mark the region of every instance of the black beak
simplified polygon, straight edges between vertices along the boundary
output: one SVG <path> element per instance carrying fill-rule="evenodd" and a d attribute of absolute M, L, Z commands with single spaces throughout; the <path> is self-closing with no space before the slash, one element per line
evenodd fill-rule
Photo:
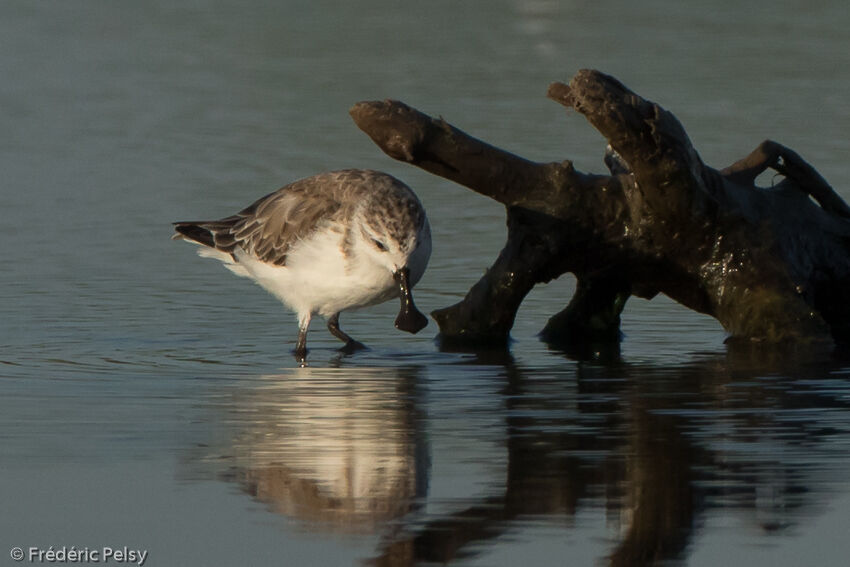
<path fill-rule="evenodd" d="M 395 327 L 401 330 L 415 334 L 424 328 L 428 323 L 427 319 L 415 306 L 409 284 L 409 269 L 406 267 L 394 272 L 393 276 L 399 287 L 401 306 L 400 311 L 395 321 Z"/>

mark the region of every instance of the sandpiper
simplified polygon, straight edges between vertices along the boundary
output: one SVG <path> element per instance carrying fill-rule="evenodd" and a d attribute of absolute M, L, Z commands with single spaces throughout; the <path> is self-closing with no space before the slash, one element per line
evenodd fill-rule
<path fill-rule="evenodd" d="M 306 366 L 306 337 L 311 318 L 317 314 L 325 318 L 330 332 L 345 343 L 343 350 L 350 352 L 364 347 L 339 328 L 340 312 L 382 303 L 396 296 L 400 297 L 401 308 L 394 326 L 415 334 L 427 325 L 427 319 L 414 305 L 411 289 L 423 275 L 431 253 L 430 227 L 423 207 L 411 189 L 399 180 L 385 173 L 369 170 L 348 169 L 320 174 L 296 181 L 258 200 L 237 214 L 216 221 L 176 222 L 174 238 L 187 240 L 202 246 L 198 251 L 201 256 L 216 258 L 235 274 L 251 279 L 275 296 L 297 314 L 299 330 L 295 351 L 296 361 Z"/>

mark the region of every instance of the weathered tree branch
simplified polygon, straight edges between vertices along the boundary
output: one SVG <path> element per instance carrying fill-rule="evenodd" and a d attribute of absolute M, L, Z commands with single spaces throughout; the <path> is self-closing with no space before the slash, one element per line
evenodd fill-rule
<path fill-rule="evenodd" d="M 813 197 L 823 209 L 844 217 L 850 218 L 850 208 L 818 172 L 795 152 L 775 142 L 768 140 L 763 142 L 749 155 L 721 171 L 724 176 L 731 181 L 743 185 L 754 185 L 756 177 L 770 167 L 780 174 L 793 181 L 804 191 Z"/>
<path fill-rule="evenodd" d="M 444 339 L 474 342 L 505 342 L 521 300 L 534 285 L 570 271 L 578 278 L 578 289 L 569 306 L 550 320 L 542 335 L 549 341 L 616 340 L 620 313 L 629 294 L 650 298 L 660 292 L 693 309 L 714 316 L 733 336 L 765 341 L 833 339 L 842 343 L 850 339 L 850 208 L 810 165 L 794 152 L 774 142 L 765 142 L 747 157 L 720 172 L 704 164 L 677 118 L 663 108 L 636 95 L 615 79 L 595 71 L 579 71 L 569 84 L 555 83 L 549 86 L 548 97 L 584 115 L 608 140 L 611 148 L 605 160 L 611 175 L 592 175 L 576 171 L 571 162 L 535 163 L 486 144 L 447 124 L 394 101 L 357 103 L 350 111 L 355 122 L 389 155 L 455 181 L 506 205 L 508 214 L 509 239 L 494 265 L 459 304 L 434 312 Z M 771 167 L 786 178 L 772 189 L 754 186 L 757 175 Z"/>
<path fill-rule="evenodd" d="M 391 157 L 414 164 L 432 173 L 455 181 L 508 206 L 522 205 L 528 197 L 527 192 L 543 184 L 543 173 L 534 163 L 489 145 L 467 135 L 440 119 L 434 119 L 398 101 L 362 102 L 355 105 L 350 112 L 358 126 L 370 135 L 375 143 Z M 518 186 L 527 191 L 517 191 Z"/>
<path fill-rule="evenodd" d="M 557 102 L 581 113 L 608 140 L 611 147 L 628 164 L 635 177 L 642 200 L 658 214 L 662 214 L 667 222 L 679 221 L 693 214 L 711 214 L 714 204 L 710 191 L 715 183 L 706 184 L 703 176 L 707 174 L 683 127 L 673 115 L 654 103 L 645 100 L 630 91 L 614 78 L 595 71 L 584 70 L 578 73 L 569 84 L 555 83 L 549 86 L 548 96 Z"/>
<path fill-rule="evenodd" d="M 584 220 L 586 216 L 577 207 L 602 207 L 599 189 L 615 191 L 620 188 L 618 181 L 607 176 L 587 175 L 576 171 L 570 161 L 543 164 L 530 161 L 485 143 L 461 131 L 441 119 L 434 119 L 396 100 L 359 102 L 349 111 L 356 124 L 390 157 L 415 165 L 427 171 L 456 182 L 509 207 L 521 207 L 565 220 Z M 605 213 L 618 214 L 609 205 Z"/>

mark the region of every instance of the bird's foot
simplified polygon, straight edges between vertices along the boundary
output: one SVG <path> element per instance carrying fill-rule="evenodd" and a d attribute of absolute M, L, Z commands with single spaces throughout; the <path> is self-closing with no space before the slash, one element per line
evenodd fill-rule
<path fill-rule="evenodd" d="M 353 339 L 349 339 L 344 346 L 338 350 L 344 354 L 352 354 L 358 351 L 364 350 L 368 350 L 368 347 L 362 343 Z"/>
<path fill-rule="evenodd" d="M 307 361 L 307 352 L 306 348 L 302 349 L 296 348 L 293 352 L 294 357 L 299 366 L 303 368 L 308 366 Z"/>

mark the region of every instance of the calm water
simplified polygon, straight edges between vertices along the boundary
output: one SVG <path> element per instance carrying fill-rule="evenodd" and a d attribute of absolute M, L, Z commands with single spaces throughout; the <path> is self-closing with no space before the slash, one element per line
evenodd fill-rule
<path fill-rule="evenodd" d="M 727 352 L 719 325 L 663 299 L 629 302 L 621 351 L 581 362 L 545 347 L 534 335 L 570 297 L 569 276 L 535 290 L 522 306 L 510 352 L 442 353 L 432 340 L 436 325 L 412 337 L 393 331 L 394 303 L 343 317 L 345 329 L 373 349 L 345 358 L 320 324 L 311 335 L 311 368 L 297 369 L 290 354 L 296 332 L 295 319 L 268 295 L 170 239 L 170 220 L 224 216 L 284 183 L 323 170 L 354 166 L 384 169 L 414 186 L 429 212 L 436 242 L 431 267 L 416 290 L 424 312 L 457 302 L 497 255 L 505 236 L 503 207 L 384 156 L 350 121 L 346 110 L 359 99 L 398 98 L 524 156 L 544 161 L 572 158 L 584 171 L 602 171 L 603 140 L 578 116 L 545 99 L 546 86 L 586 66 L 602 69 L 678 114 L 707 163 L 725 166 L 769 136 L 799 150 L 842 192 L 850 185 L 850 103 L 850 19 L 844 2 L 758 3 L 742 13 L 740 3 L 529 1 L 396 3 L 190 1 L 44 2 L 11 0 L 0 4 L 0 233 L 5 244 L 0 296 L 0 565 L 12 565 L 11 548 L 147 549 L 147 565 L 408 565 L 434 563 L 470 566 L 637 565 L 670 562 L 691 565 L 845 565 L 850 548 L 850 363 L 825 355 Z"/>

